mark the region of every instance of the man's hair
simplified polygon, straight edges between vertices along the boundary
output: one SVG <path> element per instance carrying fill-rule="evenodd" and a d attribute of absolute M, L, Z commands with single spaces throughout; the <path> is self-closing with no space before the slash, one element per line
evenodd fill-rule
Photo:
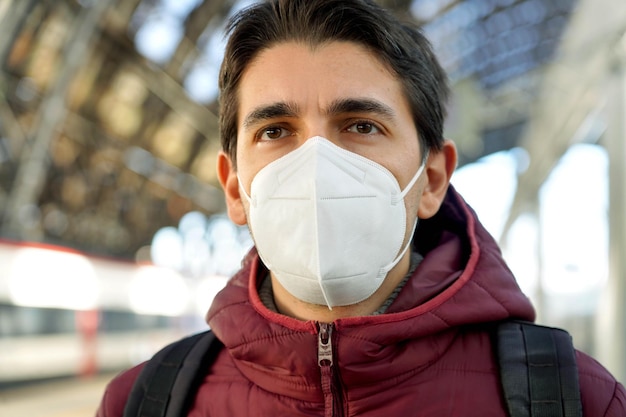
<path fill-rule="evenodd" d="M 396 74 L 410 105 L 422 149 L 441 149 L 443 141 L 443 126 L 445 115 L 445 104 L 449 91 L 446 75 L 436 58 L 429 42 L 418 28 L 407 22 L 402 22 L 389 12 L 370 0 L 272 0 L 253 5 L 239 12 L 228 23 L 225 33 L 229 36 L 219 77 L 220 103 L 219 125 L 222 148 L 236 165 L 238 94 L 238 87 L 243 73 L 252 60 L 261 52 L 277 44 L 292 41 L 315 46 L 334 41 L 354 42 L 367 48 Z"/>

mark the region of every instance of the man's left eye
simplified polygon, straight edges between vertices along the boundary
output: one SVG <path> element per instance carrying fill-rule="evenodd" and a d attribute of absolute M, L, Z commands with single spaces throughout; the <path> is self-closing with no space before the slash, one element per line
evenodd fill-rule
<path fill-rule="evenodd" d="M 347 129 L 348 132 L 363 134 L 366 134 L 379 133 L 379 129 L 372 123 L 368 122 L 358 122 L 349 126 Z"/>

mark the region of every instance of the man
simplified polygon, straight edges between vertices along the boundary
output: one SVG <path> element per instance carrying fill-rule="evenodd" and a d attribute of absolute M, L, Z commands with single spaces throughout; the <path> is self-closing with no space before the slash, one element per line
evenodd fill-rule
<path fill-rule="evenodd" d="M 222 153 L 218 155 L 217 172 L 225 193 L 229 217 L 237 224 L 247 224 L 256 244 L 239 271 L 215 300 L 206 318 L 223 347 L 194 397 L 189 416 L 507 416 L 488 324 L 507 319 L 534 320 L 534 311 L 502 259 L 497 245 L 449 182 L 457 161 L 455 145 L 442 137 L 447 89 L 443 72 L 423 35 L 367 0 L 278 0 L 256 5 L 236 16 L 229 26 L 230 37 L 220 75 Z M 584 416 L 626 416 L 626 394 L 622 385 L 590 357 L 577 353 Z M 130 388 L 142 365 L 119 375 L 107 388 L 98 416 L 120 417 Z"/>

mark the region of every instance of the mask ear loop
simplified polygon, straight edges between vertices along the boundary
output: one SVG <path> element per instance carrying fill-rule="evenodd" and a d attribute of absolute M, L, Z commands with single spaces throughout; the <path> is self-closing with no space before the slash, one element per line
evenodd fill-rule
<path fill-rule="evenodd" d="M 379 275 L 383 279 L 389 271 L 396 265 L 405 254 L 411 245 L 412 241 L 418 222 L 418 218 L 416 216 L 412 229 L 411 233 L 407 242 L 402 250 L 394 260 L 387 265 L 381 268 Z M 405 188 L 399 195 L 399 201 L 403 201 L 405 196 L 412 188 L 423 172 L 424 171 L 429 154 L 429 150 L 428 149 L 424 155 L 421 165 L 418 170 L 407 186 Z"/>
<path fill-rule="evenodd" d="M 393 201 L 396 203 L 403 200 L 406 195 L 412 188 L 419 178 L 423 172 L 425 168 L 427 160 L 429 156 L 429 150 L 427 150 L 422 160 L 421 164 L 419 168 L 413 177 L 407 185 L 401 192 L 398 196 L 397 201 Z"/>
<path fill-rule="evenodd" d="M 238 173 L 237 174 L 238 185 L 240 190 L 240 191 L 244 196 L 250 205 L 255 206 L 257 205 L 253 202 L 253 201 L 251 196 L 247 193 L 243 185 Z"/>
<path fill-rule="evenodd" d="M 402 258 L 406 253 L 411 245 L 412 241 L 418 222 L 418 218 L 416 216 L 412 229 L 411 233 L 407 242 L 402 250 L 394 260 L 387 265 L 381 268 L 378 275 L 382 278 L 384 278 L 388 272 L 396 266 L 396 265 Z"/>

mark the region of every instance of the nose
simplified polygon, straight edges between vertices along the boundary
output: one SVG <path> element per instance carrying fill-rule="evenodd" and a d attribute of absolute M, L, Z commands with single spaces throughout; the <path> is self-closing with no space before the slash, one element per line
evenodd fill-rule
<path fill-rule="evenodd" d="M 346 142 L 346 136 L 342 132 L 342 126 L 329 114 L 327 109 L 322 105 L 320 105 L 312 110 L 304 112 L 301 119 L 300 132 L 299 132 L 301 139 L 298 146 L 302 145 L 307 140 L 314 137 L 321 137 L 327 140 L 337 146 L 351 151 L 351 146 L 349 142 Z"/>
<path fill-rule="evenodd" d="M 321 125 L 313 128 L 308 128 L 303 136 L 303 141 L 299 144 L 301 145 L 308 140 L 315 137 L 321 137 L 327 140 L 337 146 L 344 148 L 346 148 L 345 144 L 341 141 L 340 133 L 328 126 Z"/>

